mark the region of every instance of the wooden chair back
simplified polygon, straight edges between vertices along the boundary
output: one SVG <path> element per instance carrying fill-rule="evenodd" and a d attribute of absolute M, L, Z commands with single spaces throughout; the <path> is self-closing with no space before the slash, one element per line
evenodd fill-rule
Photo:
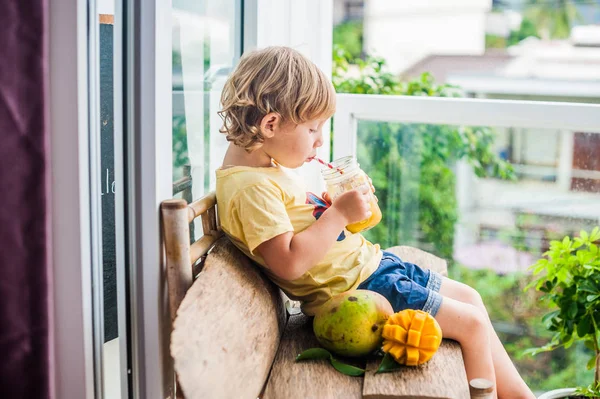
<path fill-rule="evenodd" d="M 173 324 L 171 335 L 171 352 L 177 377 L 178 397 L 182 397 L 181 392 L 188 398 L 227 398 L 258 397 L 266 382 L 285 324 L 286 314 L 280 290 L 261 273 L 256 266 L 221 233 L 218 223 L 215 194 L 211 193 L 205 197 L 188 205 L 185 200 L 177 199 L 166 200 L 161 205 L 161 213 L 166 260 L 170 311 Z M 202 218 L 203 237 L 190 244 L 189 225 L 198 217 Z"/>

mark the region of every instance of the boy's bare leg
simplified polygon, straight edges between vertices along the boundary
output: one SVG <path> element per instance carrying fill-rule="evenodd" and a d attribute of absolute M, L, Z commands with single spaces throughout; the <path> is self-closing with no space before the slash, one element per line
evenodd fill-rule
<path fill-rule="evenodd" d="M 435 317 L 440 325 L 444 337 L 456 340 L 460 342 L 467 375 L 469 381 L 475 378 L 484 378 L 495 383 L 496 378 L 490 345 L 490 336 L 485 317 L 479 309 L 474 305 L 458 301 L 445 296 L 439 310 Z M 493 396 L 496 398 L 496 389 Z"/>
<path fill-rule="evenodd" d="M 465 284 L 446 278 L 444 278 L 439 293 L 445 297 L 476 306 L 480 311 L 484 314 L 489 333 L 492 357 L 496 375 L 498 398 L 535 398 L 535 396 L 527 386 L 519 374 L 492 326 L 489 316 L 480 295 L 477 291 Z"/>

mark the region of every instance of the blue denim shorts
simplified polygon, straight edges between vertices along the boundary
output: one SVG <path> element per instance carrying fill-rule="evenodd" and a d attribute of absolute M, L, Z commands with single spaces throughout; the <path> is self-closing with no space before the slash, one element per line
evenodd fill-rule
<path fill-rule="evenodd" d="M 414 264 L 402 261 L 399 257 L 387 251 L 383 251 L 383 256 L 378 268 L 364 281 L 357 288 L 364 289 L 377 292 L 387 298 L 396 312 L 407 309 L 423 310 L 435 316 L 440 308 L 443 298 L 439 293 L 442 281 L 441 275 L 428 269 L 424 269 Z"/>

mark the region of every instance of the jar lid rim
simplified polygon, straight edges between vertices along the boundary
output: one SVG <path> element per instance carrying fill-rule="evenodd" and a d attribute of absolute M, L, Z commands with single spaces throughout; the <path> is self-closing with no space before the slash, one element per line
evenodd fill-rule
<path fill-rule="evenodd" d="M 352 179 L 361 171 L 360 166 L 357 161 L 355 157 L 349 156 L 337 160 L 336 164 L 331 164 L 335 167 L 332 169 L 322 169 L 321 172 L 323 179 L 329 184 L 337 184 L 348 179 Z M 343 173 L 339 173 L 341 169 Z"/>
<path fill-rule="evenodd" d="M 357 167 L 359 166 L 354 156 L 346 156 L 335 160 L 330 163 L 334 168 L 325 168 L 321 170 L 321 172 L 324 178 L 334 176 L 339 174 L 339 170 L 345 171 L 348 169 L 354 169 L 350 166 Z"/>

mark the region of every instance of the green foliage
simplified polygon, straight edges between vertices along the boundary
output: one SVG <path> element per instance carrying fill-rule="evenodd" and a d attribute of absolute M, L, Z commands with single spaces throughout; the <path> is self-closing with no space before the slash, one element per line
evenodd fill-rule
<path fill-rule="evenodd" d="M 579 388 L 574 394 L 579 395 L 592 398 L 596 398 L 600 397 L 600 384 L 598 383 L 596 384 L 591 384 L 588 386 Z"/>
<path fill-rule="evenodd" d="M 495 49 L 503 49 L 507 47 L 507 39 L 504 37 L 496 35 L 489 34 L 485 34 L 485 48 L 488 49 L 492 48 Z"/>
<path fill-rule="evenodd" d="M 515 31 L 511 31 L 507 42 L 508 46 L 514 45 L 518 43 L 526 38 L 531 37 L 535 37 L 540 38 L 538 31 L 534 22 L 527 18 L 523 18 L 519 30 Z"/>
<path fill-rule="evenodd" d="M 189 163 L 187 139 L 186 121 L 184 116 L 173 116 L 173 123 L 172 131 L 173 139 L 173 181 L 175 181 L 182 177 L 182 167 Z"/>
<path fill-rule="evenodd" d="M 485 35 L 485 43 L 486 48 L 493 48 L 504 49 L 509 46 L 515 45 L 529 37 L 534 37 L 541 38 L 534 23 L 529 18 L 524 18 L 518 30 L 512 30 L 507 38 L 500 36 L 488 34 Z"/>
<path fill-rule="evenodd" d="M 337 25 L 333 29 L 333 45 L 346 49 L 354 60 L 361 57 L 363 48 L 363 25 L 361 21 L 348 21 Z"/>
<path fill-rule="evenodd" d="M 548 0 L 527 0 L 525 12 L 525 17 L 531 20 L 539 32 L 543 32 L 543 35 L 550 39 L 564 39 L 570 36 L 571 27 L 577 22 L 581 20 L 581 16 L 578 11 L 576 5 L 578 3 L 584 3 L 589 4 L 588 0 L 555 0 L 549 3 Z"/>
<path fill-rule="evenodd" d="M 357 156 L 361 166 L 371 178 L 376 189 L 380 207 L 384 215 L 381 223 L 365 234 L 367 238 L 384 246 L 419 242 L 421 247 L 447 258 L 452 258 L 453 249 L 454 225 L 457 220 L 454 171 L 453 166 L 457 160 L 466 160 L 480 177 L 491 176 L 507 179 L 515 178 L 512 167 L 495 154 L 492 147 L 495 136 L 493 130 L 485 127 L 462 127 L 438 125 L 362 122 L 359 124 Z M 334 46 L 334 64 L 332 81 L 338 93 L 387 94 L 413 96 L 462 97 L 461 91 L 456 86 L 436 84 L 432 76 L 427 73 L 412 81 L 402 82 L 385 70 L 385 61 L 380 58 L 352 59 L 348 51 Z"/>
<path fill-rule="evenodd" d="M 588 363 L 588 368 L 596 368 L 600 354 L 600 253 L 596 242 L 600 240 L 600 227 L 596 227 L 590 234 L 582 230 L 579 237 L 572 238 L 565 236 L 562 241 L 551 241 L 550 250 L 531 267 L 534 275 L 539 275 L 527 288 L 535 286 L 536 290 L 545 293 L 541 298 L 541 302 L 549 306 L 552 310 L 543 316 L 542 320 L 546 328 L 554 334 L 548 344 L 538 348 L 533 348 L 528 352 L 534 354 L 553 350 L 559 347 L 569 348 L 577 341 L 583 342 L 585 346 L 593 351 L 592 355 Z M 598 373 L 596 373 L 594 386 L 598 385 Z"/>

